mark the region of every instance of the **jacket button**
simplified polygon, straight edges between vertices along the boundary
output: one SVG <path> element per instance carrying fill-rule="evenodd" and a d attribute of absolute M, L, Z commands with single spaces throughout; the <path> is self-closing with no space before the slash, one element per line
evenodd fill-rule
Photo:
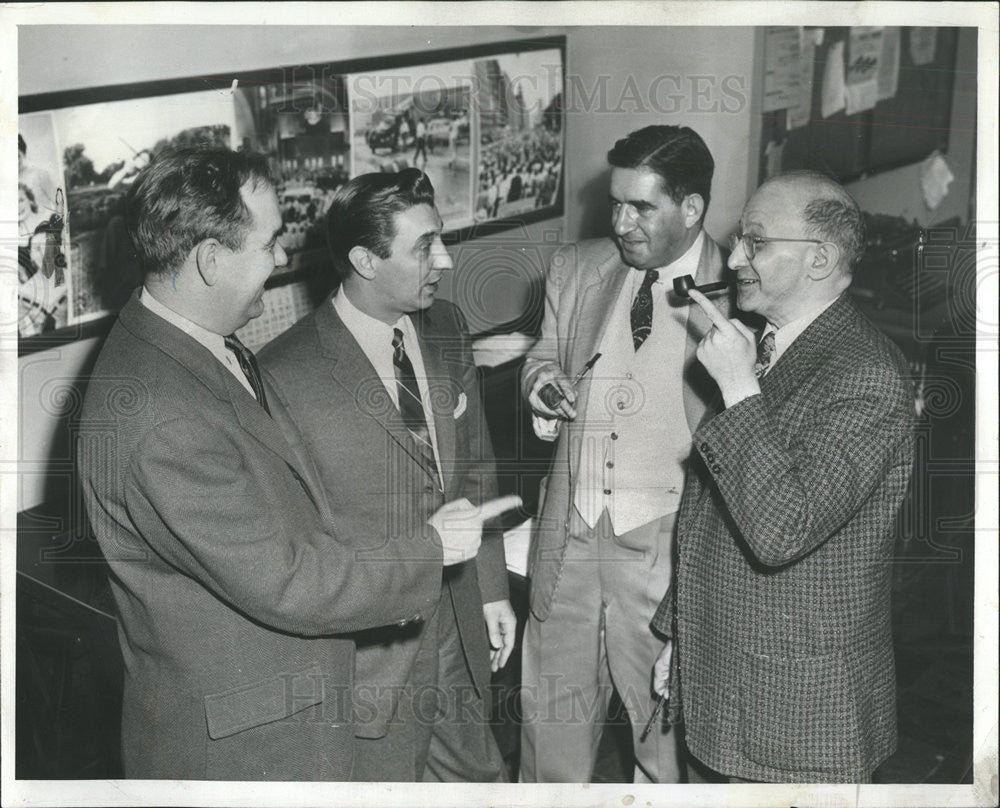
<path fill-rule="evenodd" d="M 706 442 L 702 442 L 700 446 L 700 448 L 702 452 L 706 452 L 709 450 L 709 446 Z"/>
<path fill-rule="evenodd" d="M 722 470 L 718 464 L 713 464 L 711 467 L 711 471 L 714 473 L 718 473 Z"/>
<path fill-rule="evenodd" d="M 606 467 L 610 469 L 614 468 L 614 464 L 613 461 L 607 461 L 606 463 Z"/>
<path fill-rule="evenodd" d="M 625 408 L 625 402 L 621 401 L 618 401 L 616 405 L 619 410 L 624 410 Z"/>
<path fill-rule="evenodd" d="M 708 451 L 705 456 L 709 463 L 714 463 L 715 459 L 715 454 L 710 451 Z"/>
<path fill-rule="evenodd" d="M 619 436 L 618 437 L 618 433 L 614 432 L 613 431 L 610 435 L 611 440 L 617 440 Z"/>
<path fill-rule="evenodd" d="M 605 495 L 610 495 L 612 494 L 612 490 L 608 488 L 606 488 L 602 490 Z"/>

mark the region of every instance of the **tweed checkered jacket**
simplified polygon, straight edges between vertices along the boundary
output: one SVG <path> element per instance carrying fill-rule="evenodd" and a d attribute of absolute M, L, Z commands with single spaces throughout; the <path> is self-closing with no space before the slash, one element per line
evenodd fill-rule
<path fill-rule="evenodd" d="M 853 782 L 865 779 L 896 747 L 895 689 L 890 620 L 890 580 L 895 518 L 911 474 L 913 398 L 901 352 L 868 322 L 846 294 L 819 316 L 796 340 L 761 381 L 761 391 L 704 422 L 694 436 L 695 452 L 679 514 L 677 580 L 653 620 L 655 628 L 675 636 L 677 665 L 671 693 L 682 702 L 688 747 L 698 758 L 723 774 L 754 780 L 784 782 Z"/>

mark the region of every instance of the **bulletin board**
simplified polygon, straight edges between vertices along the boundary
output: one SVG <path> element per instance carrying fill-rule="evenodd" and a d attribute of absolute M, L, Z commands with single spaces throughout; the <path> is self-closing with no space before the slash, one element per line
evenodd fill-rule
<path fill-rule="evenodd" d="M 807 168 L 834 174 L 841 182 L 923 160 L 935 150 L 946 151 L 948 144 L 958 29 L 941 27 L 828 27 L 824 28 L 770 27 L 765 29 L 764 78 L 759 182 L 780 171 Z"/>

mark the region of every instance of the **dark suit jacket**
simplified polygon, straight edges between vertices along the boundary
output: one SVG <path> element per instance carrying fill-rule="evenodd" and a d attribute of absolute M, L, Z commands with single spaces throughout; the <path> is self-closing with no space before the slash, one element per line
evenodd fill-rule
<path fill-rule="evenodd" d="M 586 241 L 564 247 L 553 256 L 546 282 L 546 303 L 541 337 L 529 353 L 522 376 L 522 393 L 526 399 L 538 373 L 546 364 L 555 363 L 568 375 L 576 374 L 599 348 L 610 315 L 629 271 L 613 241 L 606 238 Z M 532 542 L 528 569 L 531 582 L 531 610 L 540 621 L 546 618 L 557 586 L 568 535 L 569 515 L 583 440 L 577 438 L 587 420 L 586 406 L 591 376 L 586 376 L 577 387 L 577 416 L 574 422 L 563 424 L 544 494 L 538 528 Z M 691 431 L 695 430 L 718 387 L 693 355 L 698 343 L 712 325 L 699 307 L 685 302 L 688 307 L 688 336 L 685 349 L 684 389 L 685 416 Z M 695 280 L 699 284 L 721 280 L 725 266 L 722 253 L 706 232 Z"/>
<path fill-rule="evenodd" d="M 428 381 L 445 489 L 443 493 L 420 459 L 420 453 L 377 373 L 328 300 L 263 349 L 259 357 L 266 378 L 291 415 L 289 441 L 303 447 L 315 462 L 336 524 L 355 539 L 354 546 L 378 563 L 391 548 L 390 561 L 400 554 L 418 554 L 436 534 L 426 521 L 443 503 L 465 496 L 474 504 L 496 496 L 495 468 L 468 333 L 460 311 L 450 303 L 438 300 L 429 310 L 410 316 L 417 331 Z M 487 530 L 476 560 L 448 568 L 444 576 L 448 586 L 442 607 L 455 609 L 463 651 L 477 688 L 484 694 L 490 680 L 489 655 L 482 604 L 508 598 L 502 535 Z M 395 709 L 399 686 L 405 684 L 417 652 L 421 626 L 405 625 L 359 635 L 356 667 L 359 735 L 380 738 Z M 441 555 L 438 549 L 436 569 L 427 568 L 422 587 L 442 589 Z M 398 593 L 391 588 L 375 594 L 391 601 Z"/>
<path fill-rule="evenodd" d="M 418 563 L 366 564 L 317 511 L 318 492 L 310 469 L 285 441 L 276 423 L 205 347 L 143 306 L 134 294 L 107 338 L 88 386 L 80 428 L 79 472 L 92 525 L 111 568 L 125 670 L 122 739 L 125 773 L 129 778 L 348 780 L 353 760 L 351 693 L 354 642 L 327 636 L 410 618 L 437 603 L 437 589 Z M 275 401 L 275 418 L 285 417 Z"/>
<path fill-rule="evenodd" d="M 890 583 L 894 521 L 911 473 L 913 396 L 901 352 L 868 322 L 846 294 L 817 318 L 793 343 L 761 381 L 762 394 L 749 397 L 706 422 L 694 436 L 699 461 L 692 463 L 679 514 L 676 619 L 679 678 L 671 692 L 682 700 L 688 747 L 698 758 L 724 774 L 754 780 L 800 782 L 859 781 L 896 749 L 895 690 L 890 620 Z M 674 617 L 670 598 L 663 601 L 653 623 L 668 634 Z"/>

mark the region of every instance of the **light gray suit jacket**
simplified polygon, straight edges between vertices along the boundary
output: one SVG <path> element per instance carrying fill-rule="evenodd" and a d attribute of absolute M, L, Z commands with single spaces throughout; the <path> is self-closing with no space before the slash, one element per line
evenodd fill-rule
<path fill-rule="evenodd" d="M 562 248 L 553 256 L 546 282 L 546 302 L 541 336 L 529 353 L 522 376 L 522 392 L 526 399 L 538 374 L 545 365 L 557 364 L 568 376 L 577 373 L 600 346 L 610 315 L 629 271 L 612 239 L 589 240 Z M 557 587 L 567 540 L 574 479 L 577 475 L 582 440 L 576 439 L 587 420 L 586 406 L 591 376 L 586 376 L 577 387 L 577 417 L 572 423 L 564 423 L 547 480 L 538 526 L 529 557 L 529 574 L 531 581 L 531 610 L 539 620 L 545 620 Z M 712 324 L 697 305 L 690 305 L 683 386 L 685 417 L 693 434 L 718 388 L 694 357 L 696 346 Z M 720 280 L 724 269 L 723 255 L 714 241 L 706 233 L 695 279 L 698 284 Z"/>

